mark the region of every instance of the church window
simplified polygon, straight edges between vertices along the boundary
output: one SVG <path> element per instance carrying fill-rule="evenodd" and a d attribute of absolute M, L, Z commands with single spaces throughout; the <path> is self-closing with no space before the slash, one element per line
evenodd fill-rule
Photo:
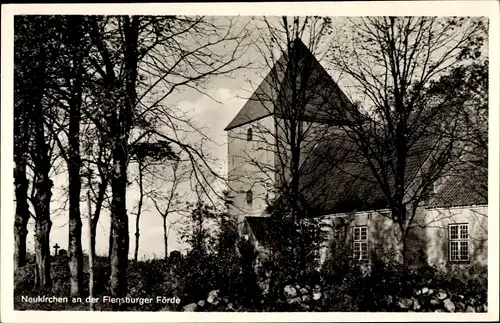
<path fill-rule="evenodd" d="M 367 226 L 360 226 L 358 227 L 353 227 L 353 256 L 354 260 L 368 260 L 368 245 Z"/>
<path fill-rule="evenodd" d="M 450 224 L 448 228 L 449 238 L 449 260 L 453 262 L 462 261 L 469 261 L 469 243 L 468 224 Z"/>
<path fill-rule="evenodd" d="M 253 194 L 252 190 L 248 190 L 246 194 L 246 198 L 247 204 L 251 205 L 253 202 Z"/>
<path fill-rule="evenodd" d="M 252 141 L 253 139 L 253 132 L 252 128 L 249 128 L 247 131 L 247 141 Z"/>

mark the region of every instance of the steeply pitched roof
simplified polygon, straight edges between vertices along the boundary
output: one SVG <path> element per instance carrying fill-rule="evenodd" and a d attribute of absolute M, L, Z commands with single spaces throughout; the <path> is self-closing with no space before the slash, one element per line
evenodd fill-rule
<path fill-rule="evenodd" d="M 451 172 L 447 176 L 443 178 L 443 182 L 438 188 L 438 192 L 430 199 L 429 208 L 467 206 L 480 205 L 484 205 L 488 204 L 488 182 L 487 159 L 480 157 L 479 161 L 476 156 L 486 156 L 488 152 L 483 149 L 475 149 L 473 153 L 464 155 L 460 163 L 453 167 Z"/>
<path fill-rule="evenodd" d="M 285 117 L 291 112 L 286 109 L 290 104 L 291 83 L 298 85 L 299 91 L 303 91 L 307 102 L 301 114 L 301 118 L 308 120 L 332 122 L 336 119 L 334 115 L 340 111 L 345 111 L 352 106 L 351 102 L 306 46 L 299 38 L 292 42 L 290 60 L 287 53 L 283 53 L 243 107 L 226 127 L 226 131 L 273 114 Z M 291 72 L 290 65 L 294 66 Z"/>
<path fill-rule="evenodd" d="M 389 200 L 366 162 L 353 138 L 344 130 L 339 129 L 327 138 L 323 139 L 316 147 L 310 157 L 301 168 L 300 186 L 299 190 L 302 196 L 302 202 L 310 212 L 307 216 L 318 216 L 328 214 L 344 213 L 382 209 L 389 207 Z M 472 173 L 471 167 L 462 167 L 449 176 L 430 201 L 429 206 L 437 207 L 444 206 L 457 206 L 487 204 L 487 174 L 478 172 Z M 408 153 L 406 168 L 407 190 L 411 187 L 413 182 L 434 148 L 436 141 L 433 136 L 426 136 L 415 143 Z M 394 179 L 389 175 L 388 182 L 393 183 Z M 394 188 L 394 183 L 389 185 Z"/>
<path fill-rule="evenodd" d="M 388 200 L 367 165 L 363 162 L 356 145 L 350 137 L 343 131 L 338 131 L 327 140 L 322 141 L 315 149 L 314 157 L 305 163 L 301 172 L 302 178 L 300 190 L 311 211 L 308 215 L 313 217 L 329 214 L 334 214 L 385 209 L 389 207 Z M 446 177 L 436 194 L 432 195 L 426 207 L 431 208 L 461 206 L 484 205 L 488 203 L 487 172 L 484 168 L 478 167 L 472 162 L 468 163 L 461 161 L 451 174 Z M 426 160 L 434 142 L 430 136 L 422 140 L 410 151 L 407 166 L 407 178 L 414 178 Z M 268 232 L 270 217 L 247 217 L 248 223 L 257 240 L 265 242 L 269 239 Z"/>
<path fill-rule="evenodd" d="M 363 161 L 362 157 L 355 144 L 344 131 L 338 131 L 318 144 L 311 156 L 304 164 L 301 169 L 300 191 L 308 209 L 313 210 L 309 216 L 315 216 L 327 214 L 386 208 L 387 200 L 369 169 Z"/>
<path fill-rule="evenodd" d="M 481 179 L 469 174 L 469 176 L 461 176 L 457 175 L 449 177 L 433 198 L 429 204 L 429 208 L 455 207 L 464 206 L 484 205 L 488 204 L 487 194 L 488 196 L 487 187 L 484 183 L 487 183 L 487 176 L 485 176 Z"/>

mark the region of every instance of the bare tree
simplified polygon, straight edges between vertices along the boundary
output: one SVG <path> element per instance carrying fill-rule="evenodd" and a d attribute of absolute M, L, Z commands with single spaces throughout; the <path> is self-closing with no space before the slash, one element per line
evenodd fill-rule
<path fill-rule="evenodd" d="M 111 156 L 110 143 L 103 137 L 101 132 L 89 120 L 82 131 L 82 141 L 83 151 L 85 156 L 82 160 L 84 168 L 82 176 L 86 177 L 86 184 L 90 192 L 91 203 L 95 206 L 91 216 L 91 228 L 90 232 L 91 246 L 90 251 L 95 258 L 96 233 L 102 209 L 110 209 L 109 185 L 112 165 L 111 162 Z"/>
<path fill-rule="evenodd" d="M 268 244 L 270 256 L 276 270 L 272 271 L 269 296 L 271 301 L 277 297 L 278 284 L 287 279 L 285 275 L 304 275 L 307 264 L 312 262 L 309 256 L 315 247 L 315 236 L 303 219 L 313 214 L 309 199 L 305 199 L 306 183 L 315 183 L 322 178 L 320 173 L 313 169 L 302 167 L 313 158 L 316 145 L 320 144 L 329 134 L 332 126 L 336 124 L 332 103 L 345 101 L 340 96 L 344 95 L 318 60 L 322 58 L 324 49 L 323 45 L 331 29 L 329 19 L 320 17 L 281 17 L 260 19 L 256 25 L 261 35 L 255 42 L 255 46 L 264 61 L 265 69 L 269 71 L 240 112 L 240 116 L 255 116 L 246 132 L 230 130 L 239 125 L 228 125 L 230 140 L 248 141 L 239 158 L 246 161 L 244 167 L 235 166 L 229 176 L 229 182 L 233 185 L 232 190 L 247 190 L 247 204 L 258 199 L 264 200 L 271 218 L 266 222 L 268 241 L 259 241 L 260 244 Z"/>
<path fill-rule="evenodd" d="M 172 177 L 167 181 L 170 183 L 169 192 L 165 194 L 163 192 L 155 190 L 149 193 L 149 198 L 154 204 L 156 209 L 162 218 L 164 243 L 164 247 L 165 253 L 164 258 L 168 261 L 168 241 L 170 230 L 182 221 L 182 216 L 178 218 L 178 220 L 168 222 L 169 215 L 182 213 L 186 208 L 184 200 L 187 198 L 187 194 L 180 193 L 179 186 L 187 181 L 188 172 L 182 169 L 179 161 L 175 161 L 171 163 L 172 169 Z M 160 179 L 160 183 L 164 181 Z"/>
<path fill-rule="evenodd" d="M 400 228 L 402 248 L 401 253 L 404 265 L 407 265 L 407 238 L 415 218 L 417 208 L 426 197 L 434 182 L 449 170 L 450 162 L 462 154 L 463 147 L 457 139 L 460 132 L 458 113 L 466 101 L 463 97 L 455 97 L 450 91 L 435 95 L 433 84 L 461 63 L 461 53 L 468 47 L 480 48 L 484 40 L 485 28 L 483 20 L 472 18 L 406 17 L 371 17 L 355 19 L 348 19 L 332 42 L 329 61 L 337 69 L 346 76 L 345 81 L 352 90 L 352 95 L 361 98 L 359 104 L 348 110 L 339 111 L 346 123 L 344 129 L 363 157 L 363 161 L 370 170 L 372 180 L 377 183 L 388 202 L 391 211 L 388 215 Z M 422 166 L 421 156 L 427 156 Z M 415 163 L 420 164 L 417 172 Z"/>
<path fill-rule="evenodd" d="M 127 184 L 127 168 L 130 157 L 129 148 L 149 134 L 154 133 L 152 140 L 163 139 L 185 151 L 206 166 L 199 151 L 179 139 L 175 133 L 175 121 L 183 122 L 175 117 L 161 101 L 183 86 L 191 87 L 195 84 L 199 84 L 210 76 L 227 74 L 240 66 L 233 66 L 236 59 L 241 55 L 243 34 L 234 34 L 230 24 L 220 28 L 207 18 L 119 16 L 120 17 L 91 17 L 91 35 L 94 51 L 91 60 L 96 71 L 96 79 L 100 87 L 94 98 L 99 107 L 94 111 L 88 111 L 87 116 L 92 119 L 96 126 L 111 143 L 113 165 L 110 183 L 112 192 L 111 219 L 111 294 L 122 295 L 126 292 L 126 273 L 129 244 L 128 231 L 128 220 L 125 201 L 125 192 Z M 137 137 L 131 136 L 133 129 L 138 125 L 147 130 Z M 222 54 L 215 53 L 214 49 L 225 44 L 231 47 Z"/>
<path fill-rule="evenodd" d="M 488 189 L 488 74 L 488 59 L 483 57 L 472 48 L 470 54 L 464 56 L 464 60 L 469 60 L 470 64 L 458 66 L 434 84 L 433 88 L 436 94 L 440 96 L 447 92 L 453 94 L 455 99 L 465 103 L 458 105 L 459 134 L 457 139 L 464 148 L 464 154 L 457 160 L 453 161 L 449 176 L 459 178 L 463 186 L 487 201 Z"/>
<path fill-rule="evenodd" d="M 67 79 L 70 96 L 69 103 L 68 149 L 68 157 L 67 162 L 69 182 L 68 188 L 69 194 L 69 227 L 68 248 L 70 275 L 70 292 L 71 296 L 80 296 L 83 290 L 83 255 L 81 238 L 82 232 L 82 224 L 80 210 L 81 187 L 82 185 L 80 174 L 82 164 L 80 153 L 80 126 L 82 114 L 81 112 L 83 97 L 84 66 L 85 50 L 86 44 L 84 40 L 84 34 L 83 17 L 79 16 L 68 17 L 69 36 L 70 40 L 72 69 L 70 75 Z"/>
<path fill-rule="evenodd" d="M 137 261 L 138 254 L 140 233 L 139 224 L 141 214 L 144 202 L 144 198 L 149 194 L 145 191 L 144 178 L 147 173 L 149 167 L 159 164 L 165 163 L 167 160 L 172 159 L 178 160 L 178 156 L 172 149 L 168 142 L 164 141 L 159 141 L 154 143 L 144 142 L 136 144 L 131 150 L 131 160 L 135 160 L 137 163 L 138 174 L 139 198 L 136 214 L 135 247 L 134 254 L 134 261 Z M 175 174 L 174 176 L 174 182 L 176 181 Z"/>
<path fill-rule="evenodd" d="M 17 268 L 26 265 L 26 239 L 28 231 L 27 226 L 30 216 L 28 201 L 28 192 L 29 184 L 26 170 L 29 158 L 31 113 L 30 109 L 32 103 L 28 100 L 32 97 L 28 95 L 26 83 L 31 80 L 29 77 L 29 66 L 25 64 L 28 59 L 31 48 L 25 46 L 23 39 L 16 35 L 15 48 L 14 105 L 14 159 L 15 167 L 14 172 L 15 188 L 16 210 L 14 232 L 15 241 L 14 258 L 14 267 Z M 18 29 L 22 22 L 16 21 Z"/>
<path fill-rule="evenodd" d="M 47 71 L 45 83 L 43 104 L 48 107 L 43 110 L 43 115 L 37 117 L 42 120 L 48 136 L 57 144 L 58 155 L 66 162 L 68 179 L 69 225 L 68 247 L 69 257 L 71 295 L 76 296 L 81 294 L 83 279 L 83 256 L 81 242 L 82 223 L 80 213 L 81 177 L 82 160 L 80 150 L 80 144 L 82 116 L 81 110 L 84 105 L 84 94 L 88 85 L 86 75 L 86 66 L 89 46 L 88 39 L 85 35 L 85 19 L 81 16 L 63 16 L 59 17 L 50 17 L 44 27 L 39 30 L 42 41 L 47 48 Z M 23 23 L 28 24 L 42 18 L 36 17 L 30 17 Z"/>
<path fill-rule="evenodd" d="M 80 16 L 72 16 L 70 17 L 58 18 L 59 25 L 58 32 L 61 37 L 59 54 L 57 62 L 57 77 L 58 81 L 49 93 L 51 99 L 60 110 L 56 110 L 54 114 L 48 114 L 44 117 L 45 123 L 55 140 L 61 155 L 66 163 L 68 172 L 69 224 L 68 246 L 71 296 L 80 296 L 83 288 L 83 256 L 81 239 L 82 225 L 80 211 L 81 182 L 80 173 L 82 165 L 80 150 L 80 127 L 82 115 L 83 96 L 85 84 L 85 60 L 88 43 L 84 38 L 84 18 Z"/>
<path fill-rule="evenodd" d="M 60 154 L 67 166 L 69 207 L 69 219 L 68 224 L 69 230 L 68 243 L 71 295 L 76 296 L 81 295 L 83 280 L 83 255 L 81 241 L 82 226 L 80 213 L 81 177 L 80 171 L 82 167 L 82 161 L 80 149 L 82 114 L 81 110 L 84 106 L 84 94 L 88 85 L 86 74 L 86 59 L 88 55 L 89 44 L 88 39 L 85 35 L 86 26 L 84 16 L 63 16 L 56 18 L 54 26 L 57 36 L 53 38 L 53 44 L 55 44 L 58 55 L 54 57 L 53 65 L 55 66 L 52 77 L 51 85 L 47 92 L 48 99 L 55 107 L 50 114 L 46 113 L 43 118 L 46 127 L 55 140 Z"/>
<path fill-rule="evenodd" d="M 56 58 L 59 50 L 58 34 L 56 30 L 58 26 L 57 21 L 53 17 L 45 18 L 35 16 L 33 17 L 17 17 L 16 22 L 16 34 L 15 47 L 17 55 L 15 64 L 16 74 L 16 105 L 19 109 L 20 114 L 18 119 L 28 122 L 23 130 L 27 130 L 26 134 L 19 134 L 21 154 L 16 159 L 19 163 L 18 173 L 16 175 L 16 179 L 24 193 L 25 166 L 28 166 L 32 175 L 31 194 L 26 196 L 26 201 L 17 200 L 21 204 L 19 217 L 22 221 L 17 222 L 18 228 L 25 224 L 22 212 L 26 206 L 25 202 L 31 201 L 34 212 L 35 224 L 36 284 L 47 288 L 51 285 L 50 268 L 50 252 L 49 237 L 52 224 L 50 210 L 53 183 L 49 176 L 54 163 L 59 155 L 55 152 L 55 145 L 54 136 L 50 134 L 46 126 L 44 116 L 54 113 L 48 93 L 55 83 Z M 25 155 L 24 148 L 28 148 L 29 155 Z M 21 229 L 21 235 L 26 233 Z M 20 195 L 15 198 L 25 197 Z M 20 238 L 19 247 L 22 243 Z M 20 254 L 26 253 L 21 250 Z"/>

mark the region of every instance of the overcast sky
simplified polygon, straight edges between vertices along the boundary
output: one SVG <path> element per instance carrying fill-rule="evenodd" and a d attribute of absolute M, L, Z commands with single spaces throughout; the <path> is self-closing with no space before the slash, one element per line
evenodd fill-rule
<path fill-rule="evenodd" d="M 245 101 L 240 96 L 244 95 L 237 85 L 242 83 L 241 78 L 236 78 L 230 82 L 226 80 L 213 80 L 214 84 L 221 84 L 216 86 L 211 86 L 208 94 L 222 104 L 216 102 L 208 97 L 193 91 L 177 104 L 184 108 L 195 111 L 192 116 L 199 124 L 204 126 L 204 133 L 217 144 L 211 144 L 210 153 L 224 165 L 220 168 L 224 169 L 227 157 L 226 134 L 223 130 L 243 105 Z M 139 253 L 139 258 L 154 256 L 162 257 L 164 253 L 162 219 L 156 211 L 153 204 L 149 202 L 149 210 L 145 210 L 141 217 L 141 239 Z M 52 246 L 57 242 L 63 249 L 67 249 L 68 238 L 67 211 L 59 211 L 57 216 L 52 218 L 53 224 L 50 237 Z M 108 251 L 109 228 L 110 220 L 107 212 L 103 212 L 100 218 L 97 233 L 96 254 L 101 255 L 106 255 Z M 84 251 L 88 249 L 87 218 L 85 203 L 81 203 L 81 208 L 84 223 L 82 239 Z M 135 217 L 129 214 L 130 244 L 131 256 L 133 253 L 135 240 L 133 235 L 135 231 Z M 182 249 L 177 240 L 177 236 L 173 229 L 169 238 L 169 249 L 174 250 Z M 129 209 L 138 200 L 133 186 L 128 191 L 127 202 Z M 34 221 L 30 219 L 29 228 L 28 245 L 29 249 L 34 250 L 33 237 Z M 55 182 L 55 190 L 53 200 L 57 200 L 64 182 L 60 180 Z M 52 202 L 52 210 L 58 209 L 57 202 Z M 82 195 L 87 193 L 82 190 Z M 176 220 L 174 215 L 171 220 Z"/>

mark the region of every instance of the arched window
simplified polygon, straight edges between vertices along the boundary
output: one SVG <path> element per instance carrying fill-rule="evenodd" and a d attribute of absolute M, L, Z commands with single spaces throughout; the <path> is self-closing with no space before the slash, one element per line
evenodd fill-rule
<path fill-rule="evenodd" d="M 247 204 L 250 204 L 251 205 L 253 201 L 253 192 L 250 190 L 248 190 L 246 194 L 246 198 Z"/>
<path fill-rule="evenodd" d="M 251 129 L 250 127 L 247 131 L 247 141 L 252 141 L 253 133 L 252 127 Z"/>

